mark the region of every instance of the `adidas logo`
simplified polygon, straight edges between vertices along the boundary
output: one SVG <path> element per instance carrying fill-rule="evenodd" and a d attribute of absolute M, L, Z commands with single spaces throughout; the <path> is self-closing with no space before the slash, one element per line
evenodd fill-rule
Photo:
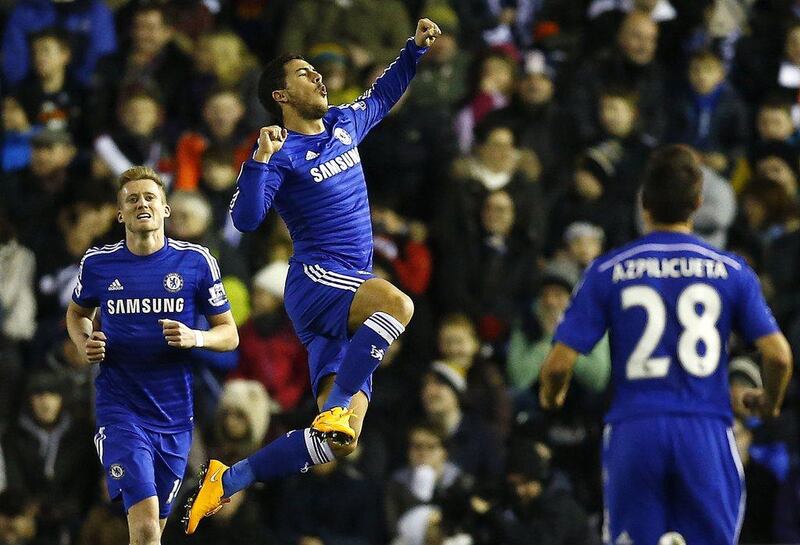
<path fill-rule="evenodd" d="M 115 279 L 108 287 L 108 291 L 119 291 L 125 289 L 119 280 L 120 279 Z"/>
<path fill-rule="evenodd" d="M 307 160 L 312 160 L 318 157 L 319 157 L 319 153 L 309 150 L 310 151 L 307 151 L 305 158 Z"/>

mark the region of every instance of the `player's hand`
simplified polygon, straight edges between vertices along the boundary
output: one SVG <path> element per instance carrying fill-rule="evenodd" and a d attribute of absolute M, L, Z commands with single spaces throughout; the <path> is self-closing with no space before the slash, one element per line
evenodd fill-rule
<path fill-rule="evenodd" d="M 85 362 L 93 363 L 99 363 L 103 361 L 105 356 L 106 337 L 103 332 L 98 330 L 92 332 L 91 336 L 87 337 L 83 349 Z"/>
<path fill-rule="evenodd" d="M 773 418 L 779 416 L 780 412 L 780 407 L 776 408 L 771 400 L 769 400 L 764 390 L 755 388 L 741 388 L 736 392 L 733 404 L 735 412 L 748 416 L 755 416 L 761 418 Z"/>
<path fill-rule="evenodd" d="M 419 19 L 414 38 L 415 42 L 418 47 L 429 47 L 433 44 L 437 37 L 442 35 L 440 28 L 433 22 L 427 18 Z"/>
<path fill-rule="evenodd" d="M 163 334 L 169 346 L 185 349 L 191 348 L 196 345 L 195 334 L 194 330 L 178 321 L 166 319 L 157 320 L 162 327 Z"/>
<path fill-rule="evenodd" d="M 258 147 L 254 153 L 253 159 L 260 162 L 267 163 L 273 154 L 281 149 L 288 135 L 287 129 L 275 125 L 261 128 L 258 140 Z"/>

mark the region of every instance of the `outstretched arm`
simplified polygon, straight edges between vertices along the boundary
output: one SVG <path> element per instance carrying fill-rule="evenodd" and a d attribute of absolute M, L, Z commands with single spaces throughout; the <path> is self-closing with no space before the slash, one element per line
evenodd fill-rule
<path fill-rule="evenodd" d="M 428 19 L 420 19 L 414 37 L 409 39 L 397 58 L 384 72 L 369 89 L 364 92 L 354 103 L 341 108 L 351 108 L 354 116 L 358 134 L 358 142 L 362 139 L 370 129 L 386 116 L 408 87 L 416 72 L 416 65 L 427 50 L 441 34 L 439 27 L 433 22 Z"/>
<path fill-rule="evenodd" d="M 257 146 L 252 158 L 243 163 L 237 182 L 237 189 L 233 196 L 230 205 L 231 216 L 235 227 L 240 231 L 244 232 L 256 230 L 264 219 L 283 180 L 283 174 L 280 168 L 271 160 L 274 154 L 280 150 L 287 137 L 287 130 L 278 126 L 269 126 L 261 129 Z"/>

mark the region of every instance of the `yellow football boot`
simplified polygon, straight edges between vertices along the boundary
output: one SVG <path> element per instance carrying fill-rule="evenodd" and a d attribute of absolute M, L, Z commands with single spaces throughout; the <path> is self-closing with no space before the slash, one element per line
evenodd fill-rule
<path fill-rule="evenodd" d="M 203 465 L 200 475 L 198 489 L 189 499 L 185 507 L 185 513 L 182 519 L 186 535 L 194 533 L 202 518 L 211 516 L 221 509 L 224 504 L 229 503 L 229 499 L 223 497 L 222 475 L 230 468 L 217 460 L 211 459 L 208 463 Z"/>
<path fill-rule="evenodd" d="M 311 429 L 333 443 L 340 445 L 346 445 L 350 443 L 354 440 L 356 435 L 349 423 L 350 416 L 355 415 L 354 411 L 339 407 L 335 407 L 317 415 L 311 425 Z"/>

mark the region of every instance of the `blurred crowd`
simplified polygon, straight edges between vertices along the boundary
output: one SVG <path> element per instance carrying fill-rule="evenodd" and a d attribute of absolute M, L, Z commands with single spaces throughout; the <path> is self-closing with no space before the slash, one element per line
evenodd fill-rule
<path fill-rule="evenodd" d="M 231 464 L 289 428 L 306 427 L 316 411 L 309 390 L 306 356 L 283 309 L 283 286 L 292 249 L 286 228 L 273 212 L 257 232 L 244 235 L 233 229 L 227 210 L 241 162 L 250 154 L 258 128 L 274 122 L 256 99 L 259 68 L 279 52 L 300 51 L 323 75 L 332 105 L 353 101 L 392 61 L 422 15 L 445 31 L 421 62 L 409 91 L 359 147 L 372 202 L 375 271 L 413 297 L 417 311 L 410 328 L 383 358 L 359 449 L 353 457 L 243 492 L 188 541 L 173 514 L 162 542 L 166 545 L 438 545 L 599 544 L 603 514 L 599 446 L 611 372 L 607 338 L 579 360 L 565 409 L 555 414 L 538 408 L 538 374 L 556 325 L 584 268 L 602 252 L 640 235 L 638 184 L 649 152 L 661 143 L 685 142 L 702 154 L 705 201 L 694 221 L 697 235 L 719 247 L 740 253 L 755 267 L 777 318 L 796 350 L 800 340 L 800 0 L 0 0 L 2 119 L 0 211 L 0 543 L 11 545 L 115 545 L 128 542 L 124 512 L 108 500 L 93 447 L 92 384 L 98 369 L 82 362 L 65 331 L 64 316 L 85 250 L 120 239 L 113 178 L 132 165 L 150 165 L 170 183 L 168 236 L 207 245 L 218 259 L 242 341 L 236 353 L 197 352 L 194 381 L 196 424 L 190 467 L 180 494 L 187 495 L 199 465 L 210 455 Z M 800 543 L 800 393 L 793 386 L 779 421 L 737 420 L 734 429 L 749 489 L 741 543 Z M 759 386 L 758 356 L 732 338 L 731 385 Z"/>

